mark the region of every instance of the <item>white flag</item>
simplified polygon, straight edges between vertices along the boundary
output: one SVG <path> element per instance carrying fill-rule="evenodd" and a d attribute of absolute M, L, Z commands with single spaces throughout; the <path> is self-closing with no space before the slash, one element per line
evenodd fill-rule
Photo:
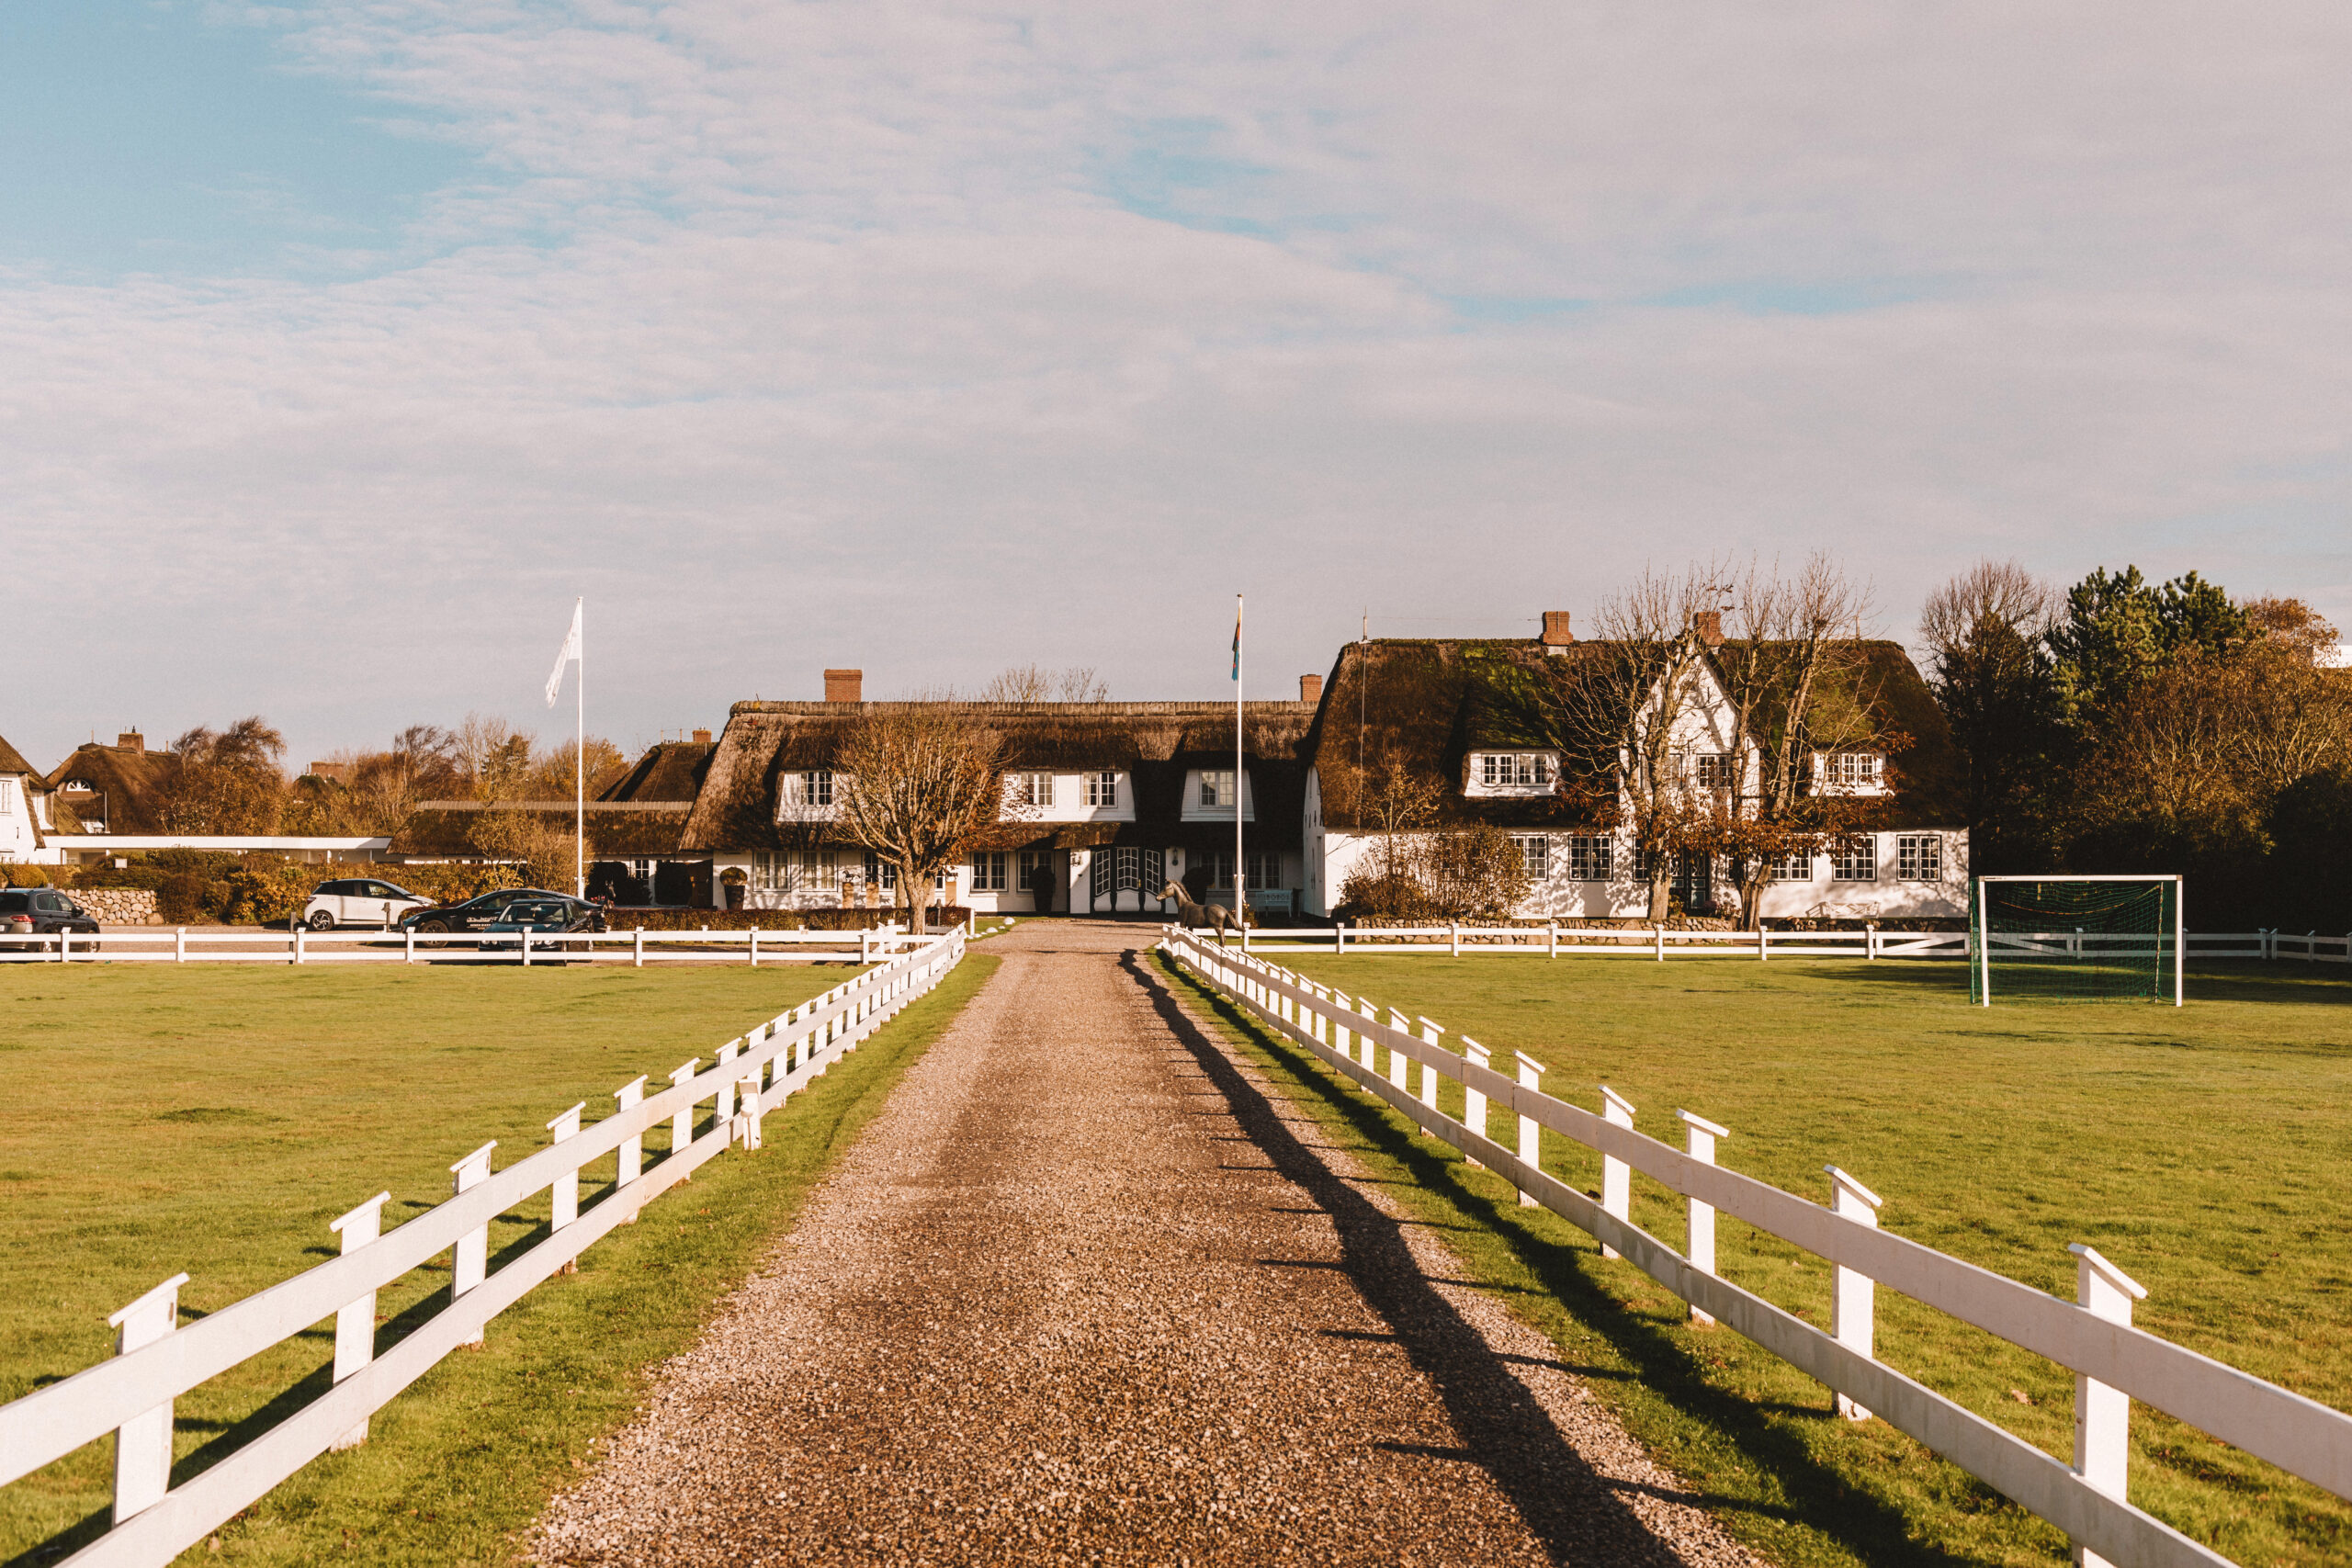
<path fill-rule="evenodd" d="M 582 656 L 582 603 L 576 600 L 574 615 L 569 631 L 547 685 L 547 705 L 552 708 L 558 699 L 566 665 L 579 660 Z"/>

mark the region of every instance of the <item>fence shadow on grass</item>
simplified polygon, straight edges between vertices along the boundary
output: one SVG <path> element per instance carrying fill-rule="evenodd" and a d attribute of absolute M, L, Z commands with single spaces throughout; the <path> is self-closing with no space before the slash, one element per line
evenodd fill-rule
<path fill-rule="evenodd" d="M 1189 999 L 1250 1041 L 1370 1147 L 1407 1169 L 1417 1186 L 1476 1228 L 1489 1231 L 1577 1322 L 1605 1340 L 1632 1371 L 1613 1375 L 1641 1382 L 1681 1412 L 1720 1432 L 1791 1501 L 1784 1504 L 1692 1494 L 1696 1505 L 1803 1524 L 1867 1562 L 1956 1566 L 1973 1561 L 1916 1538 L 1899 1509 L 1860 1491 L 1809 1452 L 1799 1437 L 1765 1419 L 1775 1413 L 1834 1419 L 1826 1392 L 1817 1408 L 1747 1399 L 1707 1382 L 1686 1348 L 1663 1326 L 1623 1305 L 1604 1288 L 1597 1243 L 1564 1240 L 1537 1232 L 1525 1216 L 1549 1211 L 1522 1209 L 1498 1177 L 1475 1178 L 1453 1148 L 1430 1144 L 1385 1106 L 1355 1092 L 1316 1059 L 1171 964 L 1164 970 L 1189 989 Z M 1400 1227 L 1307 1155 L 1265 1100 L 1184 1022 L 1167 984 L 1144 971 L 1156 1003 L 1233 1101 L 1243 1128 L 1256 1132 L 1279 1169 L 1332 1212 L 1351 1269 L 1370 1303 L 1398 1329 L 1417 1366 L 1458 1376 L 1442 1357 L 1462 1352 L 1405 1329 L 1393 1303 L 1398 1258 L 1409 1286 L 1433 1298 L 1405 1251 Z M 1544 1427 L 1538 1442 L 1559 1441 L 1521 1385 L 1499 1370 L 1472 1330 L 1456 1319 L 1454 1334 L 1475 1344 L 1486 1375 L 1442 1387 L 1450 1416 L 1538 1531 L 1558 1544 L 1528 1506 L 1522 1488 L 1535 1477 L 1496 1448 L 1527 1440 L 1530 1419 Z M 1609 1371 L 1571 1366 L 1577 1375 L 1607 1380 Z M 1988 1492 L 1989 1506 L 2014 1506 Z"/>
<path fill-rule="evenodd" d="M 1417 1222 L 1385 1214 L 1351 1184 L 1338 1178 L 1298 1136 L 1277 1106 L 1253 1087 L 1185 1011 L 1167 976 L 1132 953 L 1124 961 L 1166 1024 L 1231 1107 L 1233 1115 L 1282 1176 L 1306 1192 L 1333 1221 L 1341 1248 L 1340 1269 L 1388 1326 L 1416 1369 L 1426 1377 L 1464 1441 L 1464 1450 L 1444 1456 L 1479 1463 L 1511 1501 L 1524 1522 L 1560 1560 L 1672 1563 L 1683 1559 L 1643 1525 L 1625 1499 L 1637 1487 L 1601 1477 L 1571 1447 L 1530 1392 L 1427 1278 L 1407 1245 L 1406 1227 Z M 1703 1508 L 1748 1510 L 1786 1520 L 1788 1509 L 1750 1500 L 1690 1492 L 1684 1499 Z M 1230 1007 L 1196 987 L 1191 998 L 1228 1024 L 1249 1027 Z"/>

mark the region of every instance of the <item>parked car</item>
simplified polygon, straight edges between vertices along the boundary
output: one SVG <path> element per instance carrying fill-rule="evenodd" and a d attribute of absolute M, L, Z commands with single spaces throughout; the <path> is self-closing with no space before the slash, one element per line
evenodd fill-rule
<path fill-rule="evenodd" d="M 0 934 L 25 937 L 65 932 L 95 936 L 101 931 L 97 921 L 64 893 L 48 888 L 0 890 Z M 21 951 L 34 946 L 29 942 L 9 943 L 12 948 Z"/>
<path fill-rule="evenodd" d="M 324 931 L 346 925 L 394 926 L 410 912 L 430 907 L 434 901 L 388 882 L 368 878 L 328 881 L 316 888 L 305 905 L 300 919 L 312 931 Z"/>
<path fill-rule="evenodd" d="M 505 888 L 453 905 L 441 905 L 413 911 L 401 918 L 400 926 L 415 930 L 420 935 L 479 931 L 499 918 L 509 906 L 521 899 L 549 899 L 577 906 L 581 910 L 592 910 L 593 906 L 566 895 L 536 888 Z"/>
<path fill-rule="evenodd" d="M 568 946 L 557 939 L 567 933 L 600 931 L 605 927 L 598 910 L 576 899 L 554 895 L 516 899 L 481 929 L 484 938 L 477 946 L 482 951 L 521 951 L 521 932 L 531 932 L 534 952 L 560 950 Z"/>

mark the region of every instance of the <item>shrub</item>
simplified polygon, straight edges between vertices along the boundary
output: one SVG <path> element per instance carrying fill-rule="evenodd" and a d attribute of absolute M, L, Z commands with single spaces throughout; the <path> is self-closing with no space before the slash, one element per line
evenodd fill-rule
<path fill-rule="evenodd" d="M 152 885 L 156 895 L 157 911 L 165 923 L 176 925 L 208 923 L 219 908 L 212 897 L 213 885 L 198 874 L 182 872 L 164 876 Z"/>
<path fill-rule="evenodd" d="M 38 865 L 15 863 L 0 863 L 0 886 L 11 887 L 36 887 L 51 886 L 47 869 Z"/>

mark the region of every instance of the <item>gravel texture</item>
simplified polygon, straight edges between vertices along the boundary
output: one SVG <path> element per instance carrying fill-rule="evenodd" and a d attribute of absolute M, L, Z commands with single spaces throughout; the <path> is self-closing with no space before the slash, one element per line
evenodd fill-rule
<path fill-rule="evenodd" d="M 535 1529 L 529 1551 L 542 1563 L 1020 1562 L 1750 1563 L 1561 1368 L 1551 1343 L 1457 1279 L 1459 1266 L 1428 1228 L 1401 1223 L 1356 1166 L 1197 1023 L 1152 966 L 1148 926 L 1038 921 L 989 943 L 1005 964 L 904 1080 L 761 1270 L 721 1307 L 697 1347 L 660 1369 L 647 1407 Z"/>

